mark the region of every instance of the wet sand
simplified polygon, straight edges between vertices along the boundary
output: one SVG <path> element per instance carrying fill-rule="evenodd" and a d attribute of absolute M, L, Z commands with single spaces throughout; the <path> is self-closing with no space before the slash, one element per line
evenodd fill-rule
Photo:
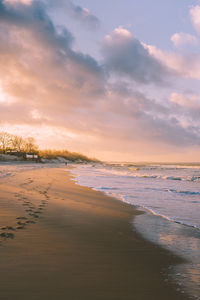
<path fill-rule="evenodd" d="M 177 286 L 167 280 L 164 274 L 166 269 L 171 265 L 181 263 L 181 259 L 170 253 L 144 240 L 137 232 L 132 229 L 131 222 L 133 218 L 138 212 L 132 207 L 115 199 L 85 187 L 78 186 L 71 180 L 68 172 L 58 168 L 46 168 L 36 170 L 20 172 L 14 176 L 0 179 L 0 300 L 54 300 L 149 300 L 182 300 L 190 298 L 176 290 Z"/>

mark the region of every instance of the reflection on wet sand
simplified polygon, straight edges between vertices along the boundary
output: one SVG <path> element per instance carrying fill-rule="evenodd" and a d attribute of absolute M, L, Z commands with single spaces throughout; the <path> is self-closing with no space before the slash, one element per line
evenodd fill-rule
<path fill-rule="evenodd" d="M 182 256 L 186 261 L 184 264 L 169 268 L 168 273 L 169 277 L 176 281 L 180 287 L 181 292 L 188 291 L 194 297 L 197 299 L 200 299 L 200 230 L 194 228 L 171 222 L 160 217 L 147 214 L 137 216 L 134 222 L 134 227 L 146 238 L 172 251 L 177 254 Z"/>

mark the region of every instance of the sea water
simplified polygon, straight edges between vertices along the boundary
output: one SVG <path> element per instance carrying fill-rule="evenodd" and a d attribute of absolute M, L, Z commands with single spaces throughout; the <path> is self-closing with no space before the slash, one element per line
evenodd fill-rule
<path fill-rule="evenodd" d="M 70 171 L 73 173 L 78 184 L 89 187 L 115 197 L 144 211 L 145 213 L 134 218 L 133 225 L 145 238 L 166 248 L 186 259 L 187 263 L 175 267 L 170 266 L 167 275 L 177 281 L 177 288 L 181 293 L 188 292 L 197 299 L 200 299 L 200 165 L 172 164 L 171 165 L 161 164 L 104 163 L 106 164 L 97 164 L 77 165 Z"/>

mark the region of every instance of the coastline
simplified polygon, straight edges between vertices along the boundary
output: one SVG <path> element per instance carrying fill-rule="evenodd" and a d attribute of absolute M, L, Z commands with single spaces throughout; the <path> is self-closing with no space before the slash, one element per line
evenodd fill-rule
<path fill-rule="evenodd" d="M 190 299 L 176 290 L 177 286 L 173 282 L 169 282 L 161 272 L 169 266 L 184 262 L 181 258 L 145 240 L 137 231 L 133 231 L 131 224 L 132 220 L 139 212 L 132 206 L 99 192 L 86 187 L 79 186 L 72 180 L 72 176 L 61 168 L 42 168 L 18 173 L 11 177 L 2 178 L 0 183 L 1 215 L 1 226 L 15 226 L 17 218 L 24 216 L 36 223 L 27 223 L 22 230 L 14 231 L 15 238 L 2 241 L 0 248 L 0 292 L 1 298 L 6 300 L 21 299 L 39 300 L 54 299 L 62 300 L 67 299 L 73 300 L 92 299 L 147 300 L 145 299 L 179 300 Z M 31 206 L 42 208 L 40 214 L 36 217 L 28 215 L 24 209 Z"/>

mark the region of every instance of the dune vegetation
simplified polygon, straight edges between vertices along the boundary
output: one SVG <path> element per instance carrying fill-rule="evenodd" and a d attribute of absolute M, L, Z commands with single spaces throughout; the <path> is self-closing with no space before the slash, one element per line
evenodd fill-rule
<path fill-rule="evenodd" d="M 75 162 L 76 161 L 81 161 L 86 162 L 97 161 L 94 157 L 93 159 L 88 157 L 87 156 L 80 153 L 75 152 L 71 152 L 67 150 L 55 150 L 48 149 L 50 150 L 39 150 L 39 155 L 41 158 L 48 159 L 55 159 L 59 157 L 61 157 L 67 160 Z"/>
<path fill-rule="evenodd" d="M 71 152 L 67 150 L 55 150 L 57 149 L 40 150 L 33 137 L 23 138 L 21 136 L 15 135 L 5 132 L 0 132 L 0 152 L 1 156 L 3 155 L 7 157 L 8 155 L 12 156 L 15 155 L 19 158 L 24 159 L 26 156 L 26 154 L 33 154 L 37 155 L 40 161 L 51 160 L 62 159 L 67 161 L 76 162 L 89 162 L 98 161 L 94 158 L 90 158 L 80 153 L 75 152 Z"/>

